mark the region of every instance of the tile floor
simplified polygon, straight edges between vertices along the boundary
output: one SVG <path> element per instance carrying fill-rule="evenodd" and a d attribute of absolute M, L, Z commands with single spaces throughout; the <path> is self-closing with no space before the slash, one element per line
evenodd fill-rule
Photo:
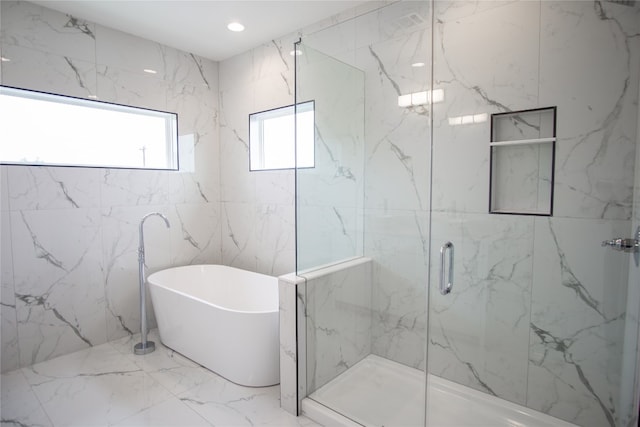
<path fill-rule="evenodd" d="M 230 382 L 161 345 L 156 329 L 149 334 L 157 347 L 156 352 L 143 356 L 137 356 L 132 353 L 132 345 L 140 339 L 125 338 L 7 373 L 1 376 L 0 425 L 5 426 L 161 426 L 233 426 L 314 427 L 319 425 L 304 417 L 294 417 L 280 408 L 279 386 L 260 388 L 243 387 Z"/>

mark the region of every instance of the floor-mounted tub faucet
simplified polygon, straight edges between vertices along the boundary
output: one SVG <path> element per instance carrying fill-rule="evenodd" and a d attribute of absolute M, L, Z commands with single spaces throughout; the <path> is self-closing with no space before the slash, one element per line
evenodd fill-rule
<path fill-rule="evenodd" d="M 144 216 L 140 222 L 139 227 L 139 244 L 138 251 L 139 273 L 140 307 L 141 329 L 141 342 L 134 346 L 134 354 L 139 355 L 149 354 L 155 350 L 155 342 L 147 340 L 147 327 L 146 304 L 146 298 L 145 285 L 146 281 L 145 272 L 145 257 L 144 234 L 143 228 L 145 220 L 151 216 L 158 216 L 162 218 L 169 229 L 170 224 L 167 218 L 162 214 L 158 212 L 153 212 Z"/>

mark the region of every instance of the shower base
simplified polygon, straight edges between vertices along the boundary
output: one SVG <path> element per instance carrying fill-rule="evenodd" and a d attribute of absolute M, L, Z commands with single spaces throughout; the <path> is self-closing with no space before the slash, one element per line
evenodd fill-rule
<path fill-rule="evenodd" d="M 303 414 L 325 426 L 423 426 L 424 408 L 423 372 L 374 355 L 370 355 L 302 401 Z M 514 426 L 557 427 L 573 427 L 577 426 L 550 416 L 429 374 L 427 426 L 449 427 L 474 426 L 510 427 Z M 340 414 L 348 414 L 348 418 Z"/>

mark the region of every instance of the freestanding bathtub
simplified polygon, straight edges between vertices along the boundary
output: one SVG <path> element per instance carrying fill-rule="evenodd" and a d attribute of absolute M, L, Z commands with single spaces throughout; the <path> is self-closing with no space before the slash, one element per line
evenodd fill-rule
<path fill-rule="evenodd" d="M 162 343 L 172 349 L 231 381 L 241 385 L 257 387 L 279 384 L 279 309 L 277 278 L 221 265 L 193 265 L 166 269 L 152 274 L 147 279 Z"/>

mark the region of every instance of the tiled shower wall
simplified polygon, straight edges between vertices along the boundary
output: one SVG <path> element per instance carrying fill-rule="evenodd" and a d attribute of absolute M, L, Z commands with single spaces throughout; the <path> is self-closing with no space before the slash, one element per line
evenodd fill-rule
<path fill-rule="evenodd" d="M 628 261 L 613 252 L 601 252 L 600 240 L 629 234 L 637 121 L 639 8 L 607 1 L 561 2 L 464 2 L 435 2 L 434 83 L 445 90 L 445 101 L 434 106 L 433 242 L 455 241 L 458 279 L 450 299 L 432 299 L 429 371 L 582 425 L 606 425 L 629 416 L 617 407 L 621 346 L 626 289 L 610 289 L 613 283 L 625 283 Z M 2 83 L 83 96 L 96 93 L 100 99 L 179 112 L 181 133 L 197 132 L 196 173 L 49 168 L 2 167 L 2 363 L 5 370 L 127 334 L 137 327 L 136 227 L 140 217 L 151 210 L 166 210 L 173 224 L 170 231 L 150 221 L 146 226 L 149 246 L 169 248 L 168 252 L 148 254 L 151 268 L 193 262 L 217 262 L 276 275 L 294 271 L 294 192 L 292 172 L 248 172 L 247 114 L 293 103 L 293 57 L 288 54 L 298 36 L 282 38 L 220 63 L 218 92 L 217 64 L 89 23 L 74 22 L 64 15 L 24 3 L 2 2 L 2 55 L 16 60 L 2 64 Z M 398 38 L 382 20 L 391 8 L 359 17 L 355 10 L 318 27 L 340 23 L 318 49 L 336 56 L 350 47 L 349 59 L 366 72 L 367 123 L 366 208 L 366 255 L 373 258 L 373 352 L 413 366 L 424 367 L 424 281 L 428 254 L 429 164 L 427 111 L 398 111 L 395 97 L 401 93 L 420 90 L 421 75 L 407 75 L 401 65 L 429 47 L 427 33 L 407 31 Z M 558 105 L 558 151 L 555 216 L 551 218 L 488 216 L 488 123 L 449 127 L 447 117 Z M 153 78 L 139 71 L 154 66 L 163 71 Z M 217 122 L 218 96 L 220 108 L 219 152 Z M 419 272 L 407 274 L 417 264 Z"/>
<path fill-rule="evenodd" d="M 161 220 L 152 218 L 144 224 L 149 271 L 173 265 L 221 262 L 221 248 L 218 122 L 218 64 L 205 59 L 25 2 L 1 1 L 2 37 L 0 47 L 3 58 L 0 82 L 5 85 L 82 97 L 96 96 L 100 100 L 179 113 L 179 135 L 194 135 L 195 170 L 189 172 L 129 170 L 88 168 L 2 166 L 0 170 L 1 191 L 2 347 L 2 372 L 115 339 L 139 330 L 137 254 L 139 220 L 148 212 L 159 211 L 167 215 L 172 225 L 168 231 Z M 144 73 L 145 67 L 157 70 L 155 75 Z"/>
<path fill-rule="evenodd" d="M 610 1 L 456 2 L 435 2 L 434 55 L 434 87 L 444 89 L 445 102 L 434 105 L 433 189 L 432 238 L 434 245 L 449 240 L 455 243 L 456 272 L 453 293 L 444 297 L 431 291 L 429 326 L 429 370 L 433 373 L 583 426 L 628 425 L 636 416 L 622 399 L 627 391 L 619 386 L 623 378 L 635 379 L 634 368 L 623 370 L 623 334 L 638 318 L 627 311 L 627 295 L 637 295 L 638 280 L 627 282 L 632 256 L 600 247 L 601 242 L 618 236 L 630 237 L 637 135 L 640 46 L 640 4 L 627 5 Z M 449 117 L 557 106 L 557 137 L 554 215 L 550 218 L 515 215 L 487 215 L 489 175 L 489 122 L 452 126 Z M 630 360 L 637 360 L 633 334 L 624 345 Z M 512 158 L 512 168 L 522 168 L 521 159 Z"/>
<path fill-rule="evenodd" d="M 398 31 L 391 23 L 403 13 L 422 11 L 420 2 L 404 2 L 337 24 L 326 31 L 302 38 L 308 45 L 366 71 L 365 256 L 372 257 L 372 352 L 412 366 L 424 368 L 424 279 L 430 242 L 437 256 L 440 244 L 451 239 L 456 245 L 455 291 L 445 298 L 431 291 L 429 372 L 584 426 L 625 424 L 635 417 L 622 400 L 621 379 L 635 374 L 623 368 L 624 319 L 637 324 L 637 316 L 627 312 L 626 299 L 638 291 L 626 286 L 631 257 L 599 247 L 602 240 L 634 234 L 630 222 L 637 140 L 640 6 L 609 2 L 435 2 L 434 55 L 434 89 L 444 89 L 444 101 L 434 105 L 432 227 L 429 241 L 429 144 L 428 111 L 397 109 L 397 95 L 429 88 L 420 84 L 420 75 L 407 73 L 406 64 L 419 60 L 416 53 L 428 52 L 430 26 L 411 31 Z M 450 124 L 448 118 L 553 106 L 558 106 L 554 217 L 489 215 L 489 121 L 459 126 Z M 625 351 L 635 353 L 632 342 L 625 342 Z M 430 283 L 436 284 L 436 271 Z"/>

